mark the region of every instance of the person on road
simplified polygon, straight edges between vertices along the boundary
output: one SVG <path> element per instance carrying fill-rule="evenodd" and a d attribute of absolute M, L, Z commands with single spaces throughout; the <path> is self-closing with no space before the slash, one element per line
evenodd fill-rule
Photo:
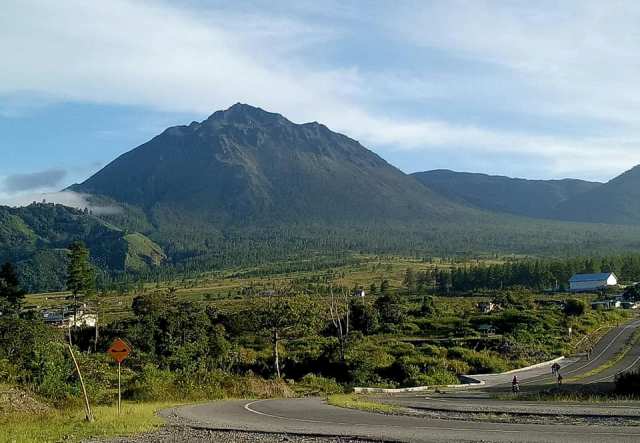
<path fill-rule="evenodd" d="M 562 385 L 563 379 L 562 375 L 558 372 L 557 375 L 557 385 L 560 386 Z"/>
<path fill-rule="evenodd" d="M 587 360 L 590 360 L 591 359 L 592 351 L 593 353 L 593 348 L 589 348 L 587 351 Z"/>
<path fill-rule="evenodd" d="M 515 377 L 514 375 L 512 382 L 512 391 L 515 395 L 516 394 L 518 393 L 520 388 L 519 386 L 519 382 L 516 375 Z"/>
<path fill-rule="evenodd" d="M 551 368 L 552 370 L 552 374 L 555 376 L 557 376 L 560 369 L 561 368 L 559 364 L 557 362 L 553 364 Z"/>

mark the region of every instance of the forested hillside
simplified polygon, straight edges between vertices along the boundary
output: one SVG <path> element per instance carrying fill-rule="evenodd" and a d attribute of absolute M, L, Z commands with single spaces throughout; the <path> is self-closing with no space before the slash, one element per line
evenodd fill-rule
<path fill-rule="evenodd" d="M 601 223 L 611 223 L 640 225 L 640 165 L 615 178 L 607 183 L 590 191 L 574 197 L 559 205 L 557 212 L 557 217 L 562 219 Z"/>
<path fill-rule="evenodd" d="M 94 263 L 99 269 L 115 272 L 137 272 L 146 270 L 160 265 L 166 258 L 160 247 L 140 234 L 125 232 L 84 211 L 53 204 L 44 203 L 18 208 L 0 207 L 0 262 L 11 261 L 18 264 L 23 285 L 28 290 L 59 290 L 64 288 L 65 272 L 65 265 L 67 258 L 66 248 L 73 242 L 79 240 L 84 241 L 91 250 Z"/>
<path fill-rule="evenodd" d="M 463 204 L 492 211 L 516 214 L 536 218 L 554 218 L 556 209 L 559 204 L 588 191 L 598 188 L 602 184 L 588 181 L 570 179 L 560 180 L 530 180 L 474 173 L 457 172 L 448 170 L 434 170 L 411 174 L 417 179 L 434 191 L 453 200 Z M 576 221 L 583 220 L 576 217 Z"/>

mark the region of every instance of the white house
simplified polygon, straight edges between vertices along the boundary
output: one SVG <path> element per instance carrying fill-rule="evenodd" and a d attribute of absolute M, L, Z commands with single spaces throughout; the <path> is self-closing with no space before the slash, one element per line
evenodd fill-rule
<path fill-rule="evenodd" d="M 74 324 L 74 319 L 73 310 L 69 307 L 64 307 L 60 310 L 46 310 L 42 312 L 42 318 L 46 324 L 60 328 L 68 328 L 72 326 L 81 327 L 95 327 L 97 320 L 97 315 L 85 312 L 82 308 L 78 309 Z"/>
<path fill-rule="evenodd" d="M 477 306 L 479 311 L 485 314 L 491 313 L 495 310 L 497 306 L 492 302 L 479 302 Z"/>
<path fill-rule="evenodd" d="M 366 293 L 364 289 L 356 289 L 352 294 L 352 296 L 357 297 L 359 297 L 364 298 L 366 295 Z"/>
<path fill-rule="evenodd" d="M 573 292 L 582 292 L 595 291 L 610 287 L 617 286 L 618 280 L 614 273 L 598 273 L 596 274 L 577 274 L 572 277 L 569 282 L 570 284 L 570 290 Z"/>

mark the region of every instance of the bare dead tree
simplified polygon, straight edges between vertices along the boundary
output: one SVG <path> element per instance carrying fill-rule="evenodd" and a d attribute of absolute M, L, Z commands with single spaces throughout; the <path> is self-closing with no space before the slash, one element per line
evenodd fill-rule
<path fill-rule="evenodd" d="M 341 361 L 345 361 L 345 355 L 350 329 L 350 298 L 348 292 L 343 288 L 338 295 L 335 294 L 333 287 L 330 287 L 330 297 L 328 302 L 329 306 L 329 313 L 333 324 L 336 330 L 339 343 L 340 357 Z"/>

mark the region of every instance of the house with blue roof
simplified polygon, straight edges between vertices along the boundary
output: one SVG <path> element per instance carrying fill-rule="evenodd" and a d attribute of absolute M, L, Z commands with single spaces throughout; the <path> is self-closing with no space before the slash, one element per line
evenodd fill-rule
<path fill-rule="evenodd" d="M 597 291 L 618 285 L 618 280 L 615 274 L 611 272 L 607 273 L 581 274 L 576 274 L 569 280 L 571 292 L 584 292 Z"/>

